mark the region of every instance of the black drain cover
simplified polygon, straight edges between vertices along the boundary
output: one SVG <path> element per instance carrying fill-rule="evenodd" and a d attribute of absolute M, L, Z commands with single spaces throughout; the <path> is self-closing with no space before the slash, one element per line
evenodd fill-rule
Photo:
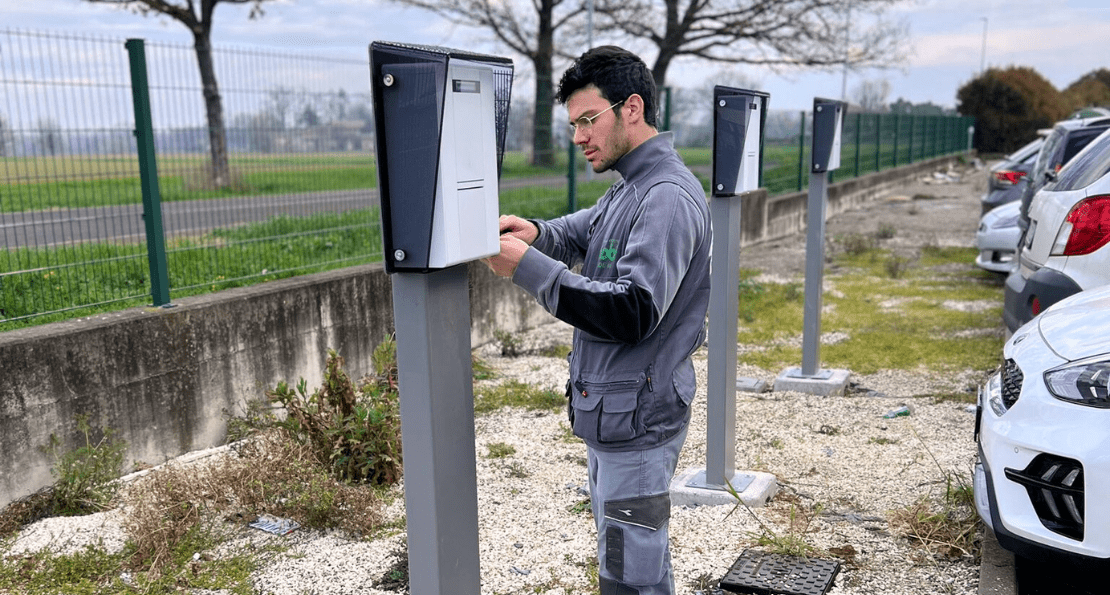
<path fill-rule="evenodd" d="M 841 564 L 836 560 L 810 559 L 801 557 L 750 551 L 745 550 L 732 566 L 720 583 L 721 588 L 731 592 L 755 595 L 824 595 L 831 587 Z"/>

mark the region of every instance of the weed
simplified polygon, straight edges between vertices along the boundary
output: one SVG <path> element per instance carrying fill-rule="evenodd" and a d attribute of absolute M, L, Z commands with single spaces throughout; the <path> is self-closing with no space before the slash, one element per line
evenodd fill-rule
<path fill-rule="evenodd" d="M 55 460 L 51 471 L 55 479 L 52 489 L 52 506 L 55 514 L 66 516 L 81 515 L 106 509 L 116 493 L 117 485 L 114 481 L 120 475 L 126 442 L 116 438 L 114 429 L 102 428 L 102 437 L 94 443 L 91 437 L 92 430 L 89 424 L 87 415 L 77 415 L 76 419 L 79 432 L 83 435 L 84 445 L 67 452 L 63 451 L 62 442 L 55 434 L 51 434 L 48 444 L 39 449 Z"/>
<path fill-rule="evenodd" d="M 531 474 L 523 464 L 515 461 L 512 461 L 505 464 L 504 467 L 508 472 L 509 477 L 514 478 L 523 479 L 531 476 Z"/>
<path fill-rule="evenodd" d="M 875 240 L 863 234 L 851 233 L 838 239 L 845 253 L 851 256 L 859 256 L 871 251 L 875 248 Z"/>
<path fill-rule="evenodd" d="M 959 391 L 940 393 L 933 395 L 934 403 L 945 403 L 947 402 L 963 404 L 975 404 L 977 401 L 977 395 L 975 390 L 965 391 Z"/>
<path fill-rule="evenodd" d="M 568 506 L 567 510 L 573 514 L 580 514 L 592 511 L 591 504 L 589 497 L 576 502 L 572 505 Z"/>
<path fill-rule="evenodd" d="M 566 423 L 560 423 L 558 438 L 561 442 L 568 443 L 578 443 L 579 439 L 574 435 L 571 427 Z"/>
<path fill-rule="evenodd" d="M 871 444 L 887 445 L 898 444 L 899 440 L 895 438 L 877 437 L 871 437 L 868 442 Z"/>
<path fill-rule="evenodd" d="M 227 420 L 227 443 L 236 442 L 258 433 L 266 429 L 274 426 L 277 420 L 270 405 L 266 400 L 258 399 L 252 399 L 247 402 L 246 409 L 241 416 L 229 414 L 227 408 L 223 411 Z"/>
<path fill-rule="evenodd" d="M 110 592 L 124 592 L 117 576 L 123 554 L 109 554 L 100 549 L 90 547 L 67 555 L 55 555 L 46 550 L 13 558 L 0 557 L 0 584 L 6 588 L 18 586 L 17 590 L 3 592 L 40 593 L 59 593 L 90 594 L 108 592 L 105 587 L 115 587 Z"/>
<path fill-rule="evenodd" d="M 511 332 L 498 329 L 493 332 L 495 340 L 500 344 L 501 350 L 502 357 L 516 357 L 522 354 L 522 341 L 520 337 Z"/>
<path fill-rule="evenodd" d="M 306 381 L 302 378 L 294 392 L 284 381 L 266 394 L 271 401 L 278 403 L 286 410 L 288 416 L 274 423 L 297 441 L 312 446 L 317 457 L 328 464 L 336 478 L 347 481 L 368 482 L 378 485 L 392 485 L 400 479 L 402 462 L 395 345 L 393 338 L 388 338 L 376 348 L 372 358 L 376 373 L 366 378 L 358 391 L 342 368 L 343 360 L 334 350 L 329 350 L 323 386 L 310 395 L 306 391 Z"/>
<path fill-rule="evenodd" d="M 501 442 L 496 443 L 486 444 L 487 452 L 486 458 L 493 459 L 499 459 L 509 457 L 516 452 L 514 447 L 508 444 Z"/>
<path fill-rule="evenodd" d="M 939 500 L 927 495 L 920 498 L 911 506 L 890 512 L 891 525 L 899 529 L 913 541 L 930 551 L 952 558 L 964 556 L 975 557 L 978 546 L 978 532 L 979 518 L 974 506 L 973 489 L 963 476 L 944 469 L 928 447 L 914 429 L 910 426 L 927 453 L 941 472 L 945 486 L 944 497 Z"/>
<path fill-rule="evenodd" d="M 736 505 L 726 514 L 725 519 L 742 506 L 760 526 L 760 532 L 746 532 L 747 537 L 757 545 L 766 548 L 772 553 L 786 555 L 806 557 L 825 554 L 822 550 L 811 544 L 806 540 L 805 535 L 808 531 L 811 521 L 819 515 L 822 509 L 820 505 L 814 507 L 808 513 L 803 511 L 792 503 L 790 507 L 788 522 L 788 531 L 784 534 L 780 534 L 763 522 L 743 500 L 726 477 L 726 489 L 736 501 Z"/>
<path fill-rule="evenodd" d="M 893 279 L 899 279 L 905 276 L 912 264 L 914 260 L 913 258 L 899 255 L 890 255 L 885 262 L 885 269 L 888 276 Z"/>
<path fill-rule="evenodd" d="M 566 405 L 566 397 L 553 391 L 540 389 L 516 380 L 510 380 L 502 384 L 495 386 L 475 388 L 475 414 L 489 413 L 498 410 L 503 407 L 519 407 L 532 411 L 562 411 Z"/>
<path fill-rule="evenodd" d="M 406 593 L 409 591 L 409 566 L 407 546 L 403 545 L 392 552 L 394 560 L 390 566 L 374 581 L 373 586 L 382 590 Z"/>
<path fill-rule="evenodd" d="M 712 592 L 719 587 L 720 580 L 714 578 L 710 573 L 703 573 L 689 581 L 689 587 L 696 592 Z"/>
<path fill-rule="evenodd" d="M 309 528 L 340 528 L 354 534 L 370 534 L 382 528 L 381 500 L 371 487 L 341 483 L 329 475 L 328 467 L 316 457 L 312 447 L 292 439 L 284 429 L 273 428 L 235 445 L 233 452 L 214 463 L 164 467 L 138 480 L 128 489 L 129 513 L 123 525 L 135 549 L 130 560 L 130 567 L 154 572 L 174 563 L 174 554 L 183 542 L 199 540 L 218 542 L 224 538 L 214 520 L 221 518 L 241 523 L 252 521 L 260 511 L 294 520 Z"/>
<path fill-rule="evenodd" d="M 798 283 L 788 283 L 783 286 L 783 300 L 790 302 L 796 302 L 804 298 L 804 293 L 802 284 Z"/>
<path fill-rule="evenodd" d="M 488 380 L 496 377 L 496 371 L 486 362 L 475 355 L 472 358 L 472 375 L 474 380 Z"/>
<path fill-rule="evenodd" d="M 880 240 L 885 240 L 895 238 L 897 231 L 897 227 L 889 222 L 884 222 L 879 224 L 876 234 L 876 238 Z"/>
<path fill-rule="evenodd" d="M 738 284 L 738 294 L 739 302 L 738 315 L 745 323 L 753 323 L 756 319 L 756 310 L 754 305 L 760 302 L 760 298 L 766 291 L 766 286 L 755 280 L 751 275 L 747 275 L 742 272 Z"/>
<path fill-rule="evenodd" d="M 571 351 L 571 346 L 564 344 L 557 344 L 544 348 L 541 353 L 544 357 L 550 357 L 565 360 L 569 355 Z"/>

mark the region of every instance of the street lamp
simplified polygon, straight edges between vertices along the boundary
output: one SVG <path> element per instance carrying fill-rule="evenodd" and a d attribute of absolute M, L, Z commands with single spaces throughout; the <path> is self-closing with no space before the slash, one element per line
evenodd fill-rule
<path fill-rule="evenodd" d="M 986 49 L 987 29 L 988 21 L 987 17 L 980 17 L 983 22 L 983 31 L 981 51 L 981 60 L 980 75 L 982 75 L 985 70 L 985 53 Z"/>

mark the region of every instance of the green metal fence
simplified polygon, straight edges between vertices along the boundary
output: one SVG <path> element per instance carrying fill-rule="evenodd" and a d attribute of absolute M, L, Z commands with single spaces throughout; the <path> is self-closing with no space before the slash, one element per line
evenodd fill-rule
<path fill-rule="evenodd" d="M 934 157 L 969 151 L 968 130 L 974 119 L 970 117 L 951 116 L 851 113 L 846 115 L 842 132 L 841 168 L 830 174 L 830 181 L 840 181 Z M 796 112 L 794 121 L 794 135 L 784 135 L 780 125 L 777 135 L 772 135 L 765 139 L 765 159 L 763 184 L 771 195 L 804 190 L 808 183 L 808 168 L 812 139 L 812 115 L 806 112 Z"/>
<path fill-rule="evenodd" d="M 214 120 L 193 47 L 77 35 L 0 30 L 0 330 L 136 306 L 170 306 L 182 296 L 380 260 L 381 245 L 367 60 L 364 47 L 336 57 L 270 53 L 243 49 L 212 52 L 222 111 Z M 967 118 L 853 114 L 846 118 L 840 179 L 966 149 Z M 500 193 L 502 211 L 533 217 L 553 217 L 592 204 L 611 183 L 603 177 L 590 179 L 574 150 L 561 153 L 555 168 L 534 168 L 527 163 L 527 120 L 511 120 Z M 805 113 L 778 113 L 779 125 L 767 133 L 764 183 L 772 193 L 800 190 L 806 182 L 810 122 Z M 712 157 L 703 140 L 687 147 L 676 130 L 682 155 L 707 184 Z M 215 156 L 221 152 L 211 122 L 223 123 L 226 166 Z"/>

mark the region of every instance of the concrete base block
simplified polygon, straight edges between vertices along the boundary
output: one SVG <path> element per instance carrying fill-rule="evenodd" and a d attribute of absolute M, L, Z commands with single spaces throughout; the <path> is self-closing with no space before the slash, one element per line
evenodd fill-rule
<path fill-rule="evenodd" d="M 742 392 L 761 393 L 766 391 L 767 385 L 766 381 L 758 379 L 745 377 L 738 377 L 736 380 L 736 390 Z"/>
<path fill-rule="evenodd" d="M 851 373 L 847 370 L 831 369 L 818 370 L 814 376 L 803 376 L 800 368 L 787 368 L 774 380 L 773 391 L 793 391 L 822 396 L 843 395 Z"/>
<path fill-rule="evenodd" d="M 705 485 L 705 468 L 690 468 L 675 476 L 670 485 L 671 506 L 732 505 L 738 504 L 736 498 L 724 487 Z M 737 472 L 729 481 L 744 503 L 752 507 L 764 506 L 777 492 L 778 486 L 774 474 L 752 471 Z"/>

